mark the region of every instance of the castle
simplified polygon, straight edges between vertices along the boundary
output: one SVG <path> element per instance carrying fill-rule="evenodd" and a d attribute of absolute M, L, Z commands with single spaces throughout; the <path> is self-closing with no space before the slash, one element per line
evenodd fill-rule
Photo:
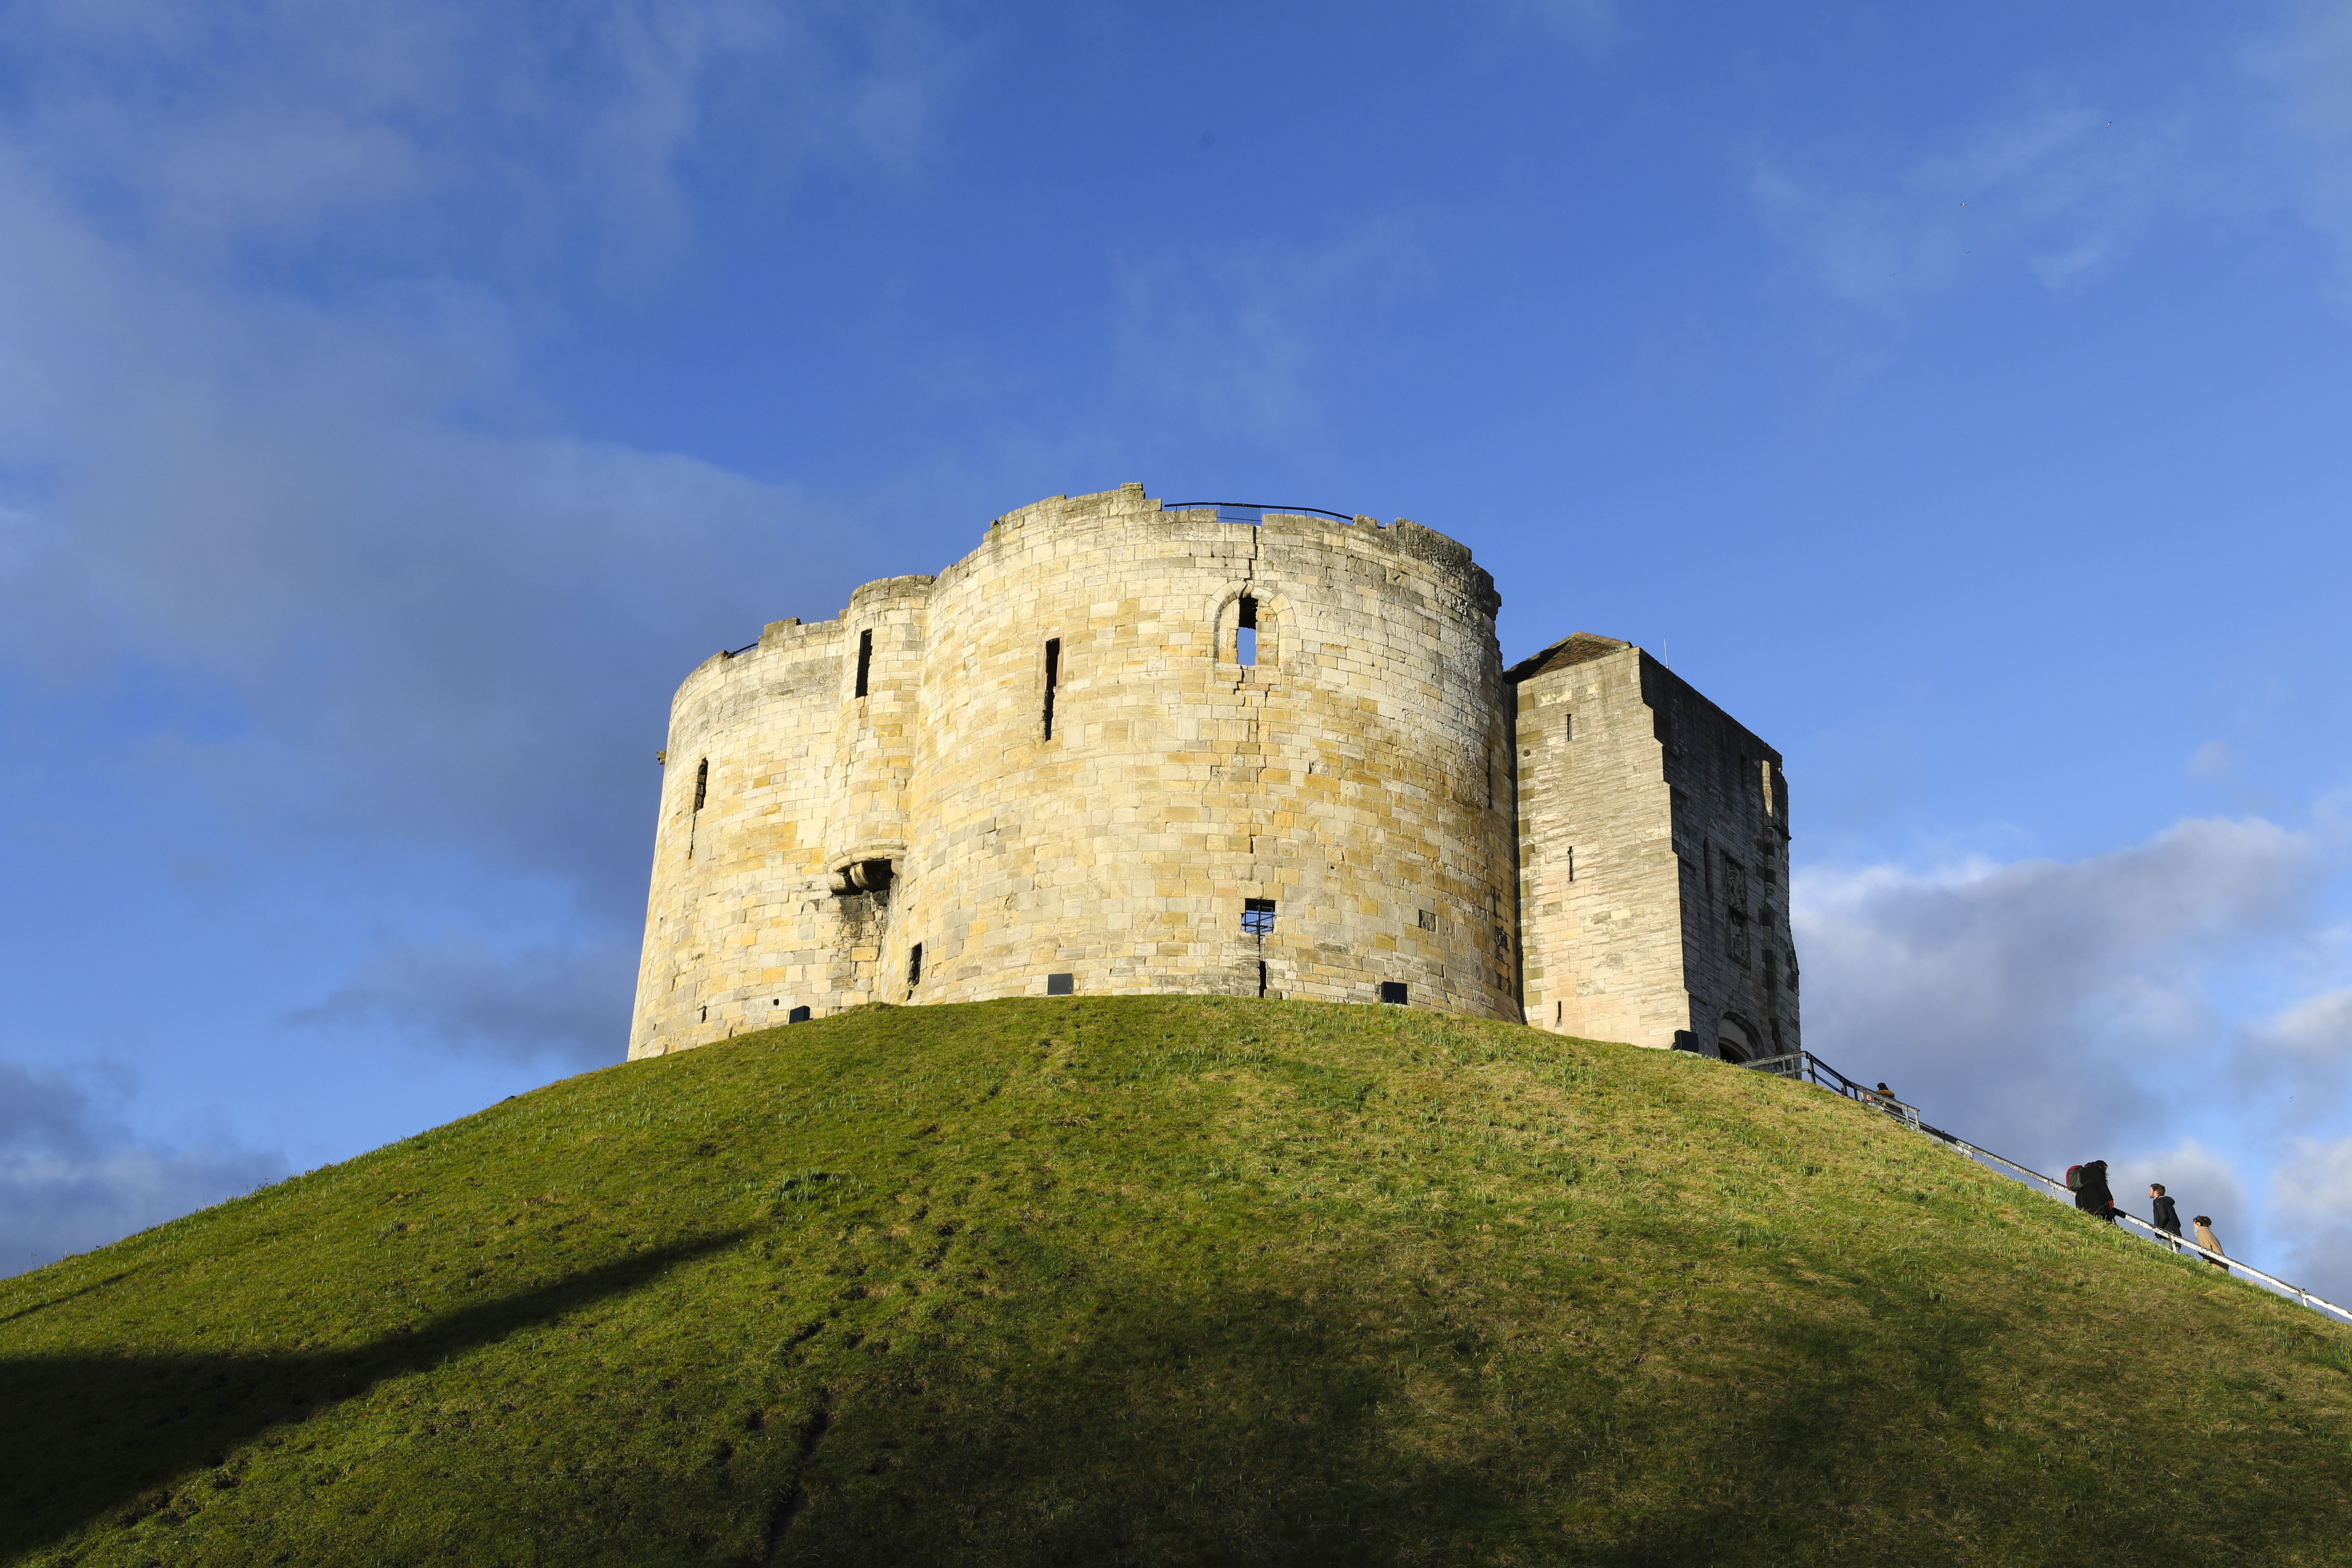
<path fill-rule="evenodd" d="M 1494 628 L 1500 597 L 1465 546 L 1406 520 L 1163 505 L 1133 484 L 1094 495 L 1050 498 L 995 520 L 976 550 L 940 574 L 864 584 L 836 621 L 772 623 L 751 647 L 715 656 L 688 675 L 673 701 L 630 1057 L 660 1054 L 869 1002 L 926 1004 L 1026 995 L 1194 993 L 1400 1004 L 1746 1060 L 1798 1050 L 1797 965 L 1787 917 L 1787 789 L 1779 754 L 1634 645 L 1578 633 L 1506 669 Z"/>

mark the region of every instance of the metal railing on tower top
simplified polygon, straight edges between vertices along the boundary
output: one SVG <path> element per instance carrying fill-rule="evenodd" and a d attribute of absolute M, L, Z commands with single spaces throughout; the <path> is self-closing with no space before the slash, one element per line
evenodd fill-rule
<path fill-rule="evenodd" d="M 1849 1079 L 1808 1052 L 1797 1052 L 1742 1064 L 1745 1068 L 1822 1087 L 1874 1108 L 1899 1124 L 1928 1137 L 2000 1173 L 2071 1205 L 2074 1196 L 2063 1183 L 1922 1121 L 1916 1109 L 1889 1093 Z M 2265 1272 L 2162 1230 L 2118 1208 L 2113 1216 L 2132 1234 L 2178 1253 L 2192 1254 L 2254 1281 L 2315 1311 L 2352 1324 L 2352 1310 Z"/>
<path fill-rule="evenodd" d="M 1329 517 L 1351 524 L 1359 521 L 1359 514 L 1346 514 L 1325 509 L 1262 503 L 1205 502 L 1187 503 L 1161 502 L 1162 512 L 1215 510 L 1221 521 L 1241 521 L 1258 522 L 1266 514 L 1302 514 Z"/>

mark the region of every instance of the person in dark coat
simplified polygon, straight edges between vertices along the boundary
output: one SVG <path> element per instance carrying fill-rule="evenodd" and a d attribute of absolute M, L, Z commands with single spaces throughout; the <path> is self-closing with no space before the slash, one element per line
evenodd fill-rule
<path fill-rule="evenodd" d="M 2080 1184 L 2075 1193 L 2074 1200 L 2077 1209 L 2113 1224 L 2116 1206 L 2106 1176 L 2107 1166 L 2105 1161 L 2091 1161 L 2080 1167 Z"/>
<path fill-rule="evenodd" d="M 2163 1184 L 2151 1184 L 2149 1189 L 2153 1211 L 2153 1223 L 2157 1228 L 2177 1238 L 2183 1236 L 2181 1222 L 2174 1201 L 2169 1198 Z"/>

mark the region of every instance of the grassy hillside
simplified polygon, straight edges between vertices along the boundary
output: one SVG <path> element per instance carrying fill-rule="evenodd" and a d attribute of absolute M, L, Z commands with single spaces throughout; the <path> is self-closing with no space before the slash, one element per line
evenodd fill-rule
<path fill-rule="evenodd" d="M 0 1285 L 0 1559 L 54 1563 L 2342 1563 L 2352 1555 L 2352 1334 L 2111 1232 L 1823 1092 L 1702 1061 L 1391 1009 L 1179 997 L 869 1011 L 568 1080 L 402 1143 Z"/>

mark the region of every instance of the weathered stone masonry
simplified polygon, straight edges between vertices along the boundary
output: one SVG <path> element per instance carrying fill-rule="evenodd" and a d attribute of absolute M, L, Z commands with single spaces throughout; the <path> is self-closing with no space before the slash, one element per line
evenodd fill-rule
<path fill-rule="evenodd" d="M 1717 710 L 1659 668 L 1653 687 L 1638 651 L 1601 638 L 1608 653 L 1501 668 L 1493 582 L 1458 543 L 1417 525 L 1276 513 L 1236 523 L 1210 510 L 1165 511 L 1134 485 L 1097 495 L 1050 499 L 996 520 L 977 550 L 940 574 L 866 584 L 835 622 L 772 624 L 753 648 L 705 661 L 675 698 L 630 1055 L 654 1055 L 868 1001 L 933 1003 L 1024 994 L 1196 992 L 1409 1004 L 1658 1044 L 1717 1038 L 1718 996 L 1754 1047 L 1778 1026 L 1794 1049 L 1793 960 L 1773 972 L 1778 1012 L 1736 982 L 1755 972 L 1769 907 L 1750 924 L 1746 970 L 1691 932 L 1715 907 L 1654 875 L 1687 784 L 1667 784 L 1668 752 L 1641 751 L 1633 710 L 1664 691 L 1695 736 Z M 1615 761 L 1577 784 L 1544 746 L 1513 730 L 1604 675 L 1612 695 Z M 1685 813 L 1709 847 L 1737 807 L 1735 779 Z M 1733 856 L 1758 889 L 1785 887 L 1785 855 L 1759 861 L 1748 833 Z M 1546 835 L 1585 836 L 1573 893 Z M 1599 868 L 1622 864 L 1623 899 L 1591 901 Z"/>

